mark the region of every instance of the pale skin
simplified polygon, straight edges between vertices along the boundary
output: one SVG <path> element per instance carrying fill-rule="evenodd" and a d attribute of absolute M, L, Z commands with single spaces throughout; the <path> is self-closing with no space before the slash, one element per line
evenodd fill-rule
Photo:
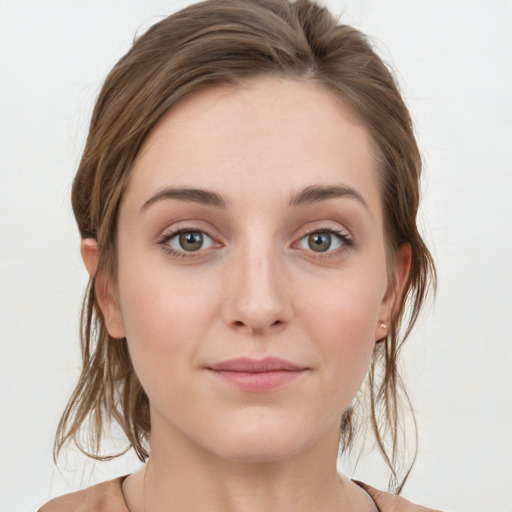
<path fill-rule="evenodd" d="M 118 226 L 118 272 L 115 284 L 106 275 L 98 275 L 96 290 L 109 332 L 115 338 L 126 338 L 137 375 L 151 402 L 151 452 L 149 465 L 124 480 L 123 491 L 130 512 L 176 511 L 247 512 L 376 511 L 371 498 L 336 469 L 340 417 L 356 394 L 367 371 L 375 343 L 385 336 L 410 268 L 410 246 L 402 245 L 393 259 L 386 252 L 380 191 L 372 141 L 364 126 L 344 103 L 323 87 L 306 81 L 259 77 L 242 86 L 220 85 L 198 92 L 177 104 L 151 132 L 138 156 L 120 207 Z M 277 356 L 303 368 L 298 377 L 270 390 L 242 390 L 210 371 L 213 364 L 240 356 L 258 359 Z M 81 252 L 88 271 L 94 274 L 98 256 L 95 240 L 82 240 Z M 191 188 L 215 194 L 192 193 Z"/>

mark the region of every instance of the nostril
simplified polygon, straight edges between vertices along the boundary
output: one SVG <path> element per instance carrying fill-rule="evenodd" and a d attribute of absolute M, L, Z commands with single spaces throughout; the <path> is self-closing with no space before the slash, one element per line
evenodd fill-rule
<path fill-rule="evenodd" d="M 232 325 L 236 327 L 242 327 L 247 325 L 249 325 L 244 322 L 240 320 L 237 320 L 233 322 Z M 270 323 L 270 327 L 277 327 L 282 325 L 284 323 L 280 320 L 275 320 L 271 325 Z"/>

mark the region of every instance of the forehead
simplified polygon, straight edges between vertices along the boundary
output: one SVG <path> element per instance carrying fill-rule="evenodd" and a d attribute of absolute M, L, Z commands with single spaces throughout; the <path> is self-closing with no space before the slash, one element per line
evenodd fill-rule
<path fill-rule="evenodd" d="M 289 192 L 312 184 L 345 185 L 361 191 L 368 202 L 380 203 L 376 174 L 374 144 L 366 128 L 349 106 L 320 84 L 288 78 L 259 77 L 247 81 L 245 85 L 222 84 L 203 89 L 189 95 L 173 107 L 160 121 L 147 138 L 135 162 L 127 193 L 136 193 L 143 203 L 143 195 L 164 186 L 187 186 L 200 184 L 204 187 L 240 196 L 243 202 L 248 195 L 266 197 L 270 192 L 276 196 L 289 197 Z"/>

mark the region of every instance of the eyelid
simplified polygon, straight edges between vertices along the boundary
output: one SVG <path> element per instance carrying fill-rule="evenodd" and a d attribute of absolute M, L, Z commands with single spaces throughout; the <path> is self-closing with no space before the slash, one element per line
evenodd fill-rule
<path fill-rule="evenodd" d="M 170 227 L 164 231 L 157 239 L 157 244 L 168 254 L 174 257 L 181 257 L 191 259 L 201 257 L 211 252 L 210 249 L 222 247 L 224 244 L 218 241 L 218 237 L 214 235 L 207 229 L 196 224 L 186 223 L 184 224 Z M 296 246 L 307 237 L 314 233 L 328 233 L 337 237 L 341 244 L 341 246 L 332 250 L 330 249 L 323 252 L 310 249 L 298 248 L 308 253 L 312 259 L 326 259 L 338 257 L 352 247 L 354 243 L 351 233 L 346 229 L 326 224 L 313 226 L 305 231 L 292 245 L 292 247 Z M 197 251 L 187 251 L 178 249 L 169 245 L 167 242 L 183 232 L 201 232 L 213 241 L 210 247 L 198 249 Z"/>
<path fill-rule="evenodd" d="M 171 227 L 163 231 L 161 235 L 157 238 L 156 243 L 161 247 L 163 251 L 173 257 L 181 257 L 191 259 L 204 256 L 212 247 L 221 247 L 223 244 L 217 240 L 217 238 L 206 229 L 197 225 L 187 223 L 185 224 Z M 178 236 L 184 232 L 199 232 L 209 238 L 212 242 L 210 247 L 198 249 L 197 251 L 189 251 L 181 250 L 168 244 L 169 241 Z"/>
<path fill-rule="evenodd" d="M 301 249 L 308 253 L 313 259 L 326 259 L 338 257 L 354 246 L 354 242 L 352 236 L 349 231 L 342 228 L 335 227 L 331 225 L 317 225 L 308 230 L 304 233 L 301 236 L 293 245 L 297 245 L 310 235 L 316 233 L 326 233 L 333 235 L 339 239 L 341 246 L 332 250 L 328 250 L 323 252 L 318 252 L 311 249 Z"/>

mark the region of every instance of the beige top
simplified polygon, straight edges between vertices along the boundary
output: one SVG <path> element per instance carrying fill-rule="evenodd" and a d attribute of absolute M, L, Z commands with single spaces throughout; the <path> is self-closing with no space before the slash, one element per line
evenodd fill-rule
<path fill-rule="evenodd" d="M 121 490 L 122 483 L 126 476 L 95 485 L 86 489 L 62 496 L 52 500 L 40 508 L 38 512 L 129 512 Z M 416 505 L 401 497 L 385 492 L 377 490 L 361 482 L 353 481 L 368 493 L 375 503 L 380 512 L 437 512 L 431 509 Z"/>

